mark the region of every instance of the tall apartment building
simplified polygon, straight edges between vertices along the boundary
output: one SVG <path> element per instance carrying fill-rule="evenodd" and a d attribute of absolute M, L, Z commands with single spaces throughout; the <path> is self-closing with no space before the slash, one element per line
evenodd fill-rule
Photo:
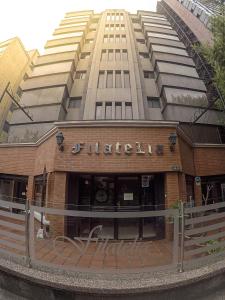
<path fill-rule="evenodd" d="M 39 56 L 31 74 L 21 86 L 23 92 L 20 103 L 33 118 L 31 122 L 21 109 L 14 109 L 10 125 L 8 143 L 0 146 L 1 189 L 19 198 L 26 193 L 27 198 L 37 201 L 40 194 L 43 169 L 47 172 L 45 205 L 61 208 L 68 207 L 86 207 L 96 210 L 101 207 L 102 221 L 114 239 L 129 237 L 137 233 L 142 239 L 165 235 L 165 222 L 155 217 L 154 224 L 137 216 L 136 219 L 115 221 L 113 217 L 114 211 L 125 208 L 132 211 L 135 207 L 136 211 L 168 208 L 177 201 L 182 199 L 201 204 L 205 186 L 201 186 L 201 179 L 217 177 L 216 185 L 212 192 L 211 198 L 222 200 L 225 196 L 225 150 L 222 129 L 218 122 L 222 112 L 212 107 L 198 119 L 197 124 L 190 126 L 197 112 L 204 111 L 208 104 L 207 89 L 184 43 L 180 40 L 178 32 L 173 28 L 167 17 L 163 14 L 146 11 L 139 11 L 135 14 L 115 9 L 96 14 L 92 11 L 69 12 L 54 31 L 52 40 L 47 41 L 44 55 Z M 64 222 L 58 221 L 59 232 L 65 231 L 71 235 L 85 235 L 86 230 L 101 222 L 93 217 L 88 223 L 78 219 L 73 225 L 70 221 L 67 229 Z M 104 213 L 108 210 L 112 211 L 112 219 L 104 220 Z M 9 166 L 3 154 L 7 151 L 11 159 Z M 7 178 L 8 184 L 7 189 L 4 182 Z"/>
<path fill-rule="evenodd" d="M 14 38 L 0 43 L 0 95 L 1 99 L 0 104 L 0 141 L 6 141 L 8 133 L 9 128 L 9 124 L 11 117 L 13 109 L 15 106 L 10 96 L 6 92 L 6 87 L 8 86 L 7 90 L 15 96 L 16 101 L 19 101 L 19 97 L 21 94 L 20 83 L 24 80 L 30 75 L 31 69 L 36 57 L 39 54 L 37 50 L 33 50 L 27 52 L 21 42 L 18 38 Z"/>

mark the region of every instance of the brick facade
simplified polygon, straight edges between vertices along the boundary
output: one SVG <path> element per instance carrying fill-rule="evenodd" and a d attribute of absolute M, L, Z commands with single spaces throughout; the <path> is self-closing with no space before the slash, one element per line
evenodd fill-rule
<path fill-rule="evenodd" d="M 34 177 L 43 173 L 44 166 L 46 167 L 47 173 L 46 207 L 51 207 L 64 209 L 67 195 L 67 173 L 72 172 L 95 173 L 134 173 L 164 173 L 165 197 L 165 205 L 167 209 L 179 200 L 186 201 L 187 197 L 186 182 L 185 174 L 192 176 L 201 176 L 225 174 L 225 147 L 221 146 L 202 147 L 201 145 L 191 145 L 185 141 L 182 137 L 178 137 L 177 143 L 175 147 L 175 151 L 171 151 L 168 138 L 171 133 L 176 131 L 175 127 L 85 127 L 63 128 L 58 129 L 63 132 L 64 138 L 64 151 L 59 151 L 56 142 L 55 134 L 52 134 L 39 144 L 27 145 L 4 145 L 0 146 L 0 174 L 26 175 L 28 178 L 27 197 L 30 201 L 34 196 Z M 64 217 L 49 215 L 47 217 L 54 226 L 54 233 L 58 235 L 63 234 L 65 226 Z M 88 154 L 87 149 L 81 149 L 80 153 L 76 154 L 72 154 L 72 149 L 75 143 L 83 143 L 92 145 L 92 154 Z M 194 182 L 194 196 L 196 205 L 201 205 L 201 186 L 197 186 Z M 141 142 L 146 154 L 135 154 L 135 142 Z M 104 154 L 103 149 L 103 144 L 112 144 L 113 154 Z M 133 148 L 130 155 L 124 153 L 124 144 L 131 144 Z M 160 155 L 156 153 L 157 145 L 163 145 L 163 154 Z M 94 145 L 99 141 L 100 149 L 99 154 L 94 153 Z M 115 153 L 115 145 L 118 141 L 121 145 L 120 150 L 121 154 Z M 152 148 L 152 155 L 148 154 L 148 143 Z M 168 228 L 166 228 L 166 234 L 168 234 Z"/>

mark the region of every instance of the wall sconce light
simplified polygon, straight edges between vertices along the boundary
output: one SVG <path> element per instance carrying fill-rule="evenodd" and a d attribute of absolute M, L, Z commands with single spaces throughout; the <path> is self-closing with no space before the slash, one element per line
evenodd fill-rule
<path fill-rule="evenodd" d="M 177 137 L 176 133 L 171 133 L 169 137 L 170 149 L 171 152 L 174 152 L 175 150 L 175 146 L 177 141 Z"/>
<path fill-rule="evenodd" d="M 62 132 L 58 132 L 56 136 L 56 140 L 57 142 L 58 148 L 60 151 L 64 151 L 64 144 L 63 146 L 64 137 Z"/>

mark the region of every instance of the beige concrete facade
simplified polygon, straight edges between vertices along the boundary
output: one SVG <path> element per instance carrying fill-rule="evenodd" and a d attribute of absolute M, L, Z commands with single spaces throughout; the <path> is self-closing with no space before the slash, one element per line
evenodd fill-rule
<path fill-rule="evenodd" d="M 16 100 L 19 101 L 21 94 L 20 86 L 21 82 L 27 78 L 31 72 L 32 66 L 38 54 L 39 53 L 35 50 L 28 52 L 25 50 L 21 42 L 18 38 L 14 38 L 1 43 L 0 44 L 0 97 L 2 97 L 0 104 L 0 140 L 4 141 L 7 139 L 9 123 L 11 119 L 12 113 L 12 109 L 10 109 L 12 104 L 12 99 L 4 91 L 8 83 L 10 83 L 8 90 L 15 95 Z"/>

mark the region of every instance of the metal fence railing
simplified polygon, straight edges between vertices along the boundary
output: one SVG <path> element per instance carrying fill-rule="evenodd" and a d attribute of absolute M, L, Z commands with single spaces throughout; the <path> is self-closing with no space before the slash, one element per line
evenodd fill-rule
<path fill-rule="evenodd" d="M 82 210 L 68 210 L 34 206 L 28 201 L 24 204 L 0 200 L 0 255 L 19 260 L 32 268 L 41 267 L 47 268 L 51 271 L 58 271 L 95 270 L 119 272 L 139 270 L 140 272 L 168 270 L 181 272 L 202 265 L 208 264 L 223 257 L 225 253 L 225 202 L 196 207 L 187 207 L 183 202 L 178 209 L 172 209 L 148 211 L 112 211 L 96 210 L 92 211 Z M 118 235 L 116 240 L 114 234 Z"/>

